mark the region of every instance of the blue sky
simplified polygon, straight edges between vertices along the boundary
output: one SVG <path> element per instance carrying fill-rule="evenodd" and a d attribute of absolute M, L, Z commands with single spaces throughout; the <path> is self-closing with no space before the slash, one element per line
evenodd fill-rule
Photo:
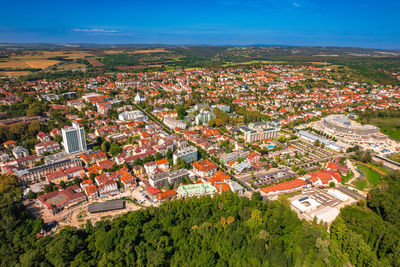
<path fill-rule="evenodd" d="M 135 1 L 108 0 L 88 1 L 41 0 L 35 1 L 0 0 L 0 7 L 4 11 L 0 17 L 0 43 L 36 43 L 40 42 L 63 43 L 96 43 L 119 44 L 129 43 L 196 44 L 230 44 L 234 45 L 263 44 L 342 46 L 347 46 L 400 49 L 400 20 L 398 16 L 400 8 L 400 1 L 342 0 L 220 0 L 215 1 L 201 0 L 194 1 L 190 0 L 181 1 L 175 0 L 153 1 L 149 0 Z"/>

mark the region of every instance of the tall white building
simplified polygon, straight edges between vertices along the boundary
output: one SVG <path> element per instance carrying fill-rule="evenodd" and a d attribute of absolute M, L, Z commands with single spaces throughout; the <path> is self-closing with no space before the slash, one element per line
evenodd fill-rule
<path fill-rule="evenodd" d="M 84 128 L 77 123 L 78 122 L 74 122 L 73 121 L 72 126 L 69 126 L 62 128 L 63 145 L 66 152 L 69 154 L 81 152 L 86 150 L 87 148 L 85 136 Z"/>

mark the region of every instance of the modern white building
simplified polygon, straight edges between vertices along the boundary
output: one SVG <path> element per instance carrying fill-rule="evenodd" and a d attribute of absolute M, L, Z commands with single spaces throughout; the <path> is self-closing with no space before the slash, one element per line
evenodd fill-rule
<path fill-rule="evenodd" d="M 126 111 L 119 114 L 118 119 L 121 121 L 147 121 L 147 116 L 143 114 L 140 110 L 134 110 L 132 111 Z"/>
<path fill-rule="evenodd" d="M 208 111 L 204 110 L 197 115 L 196 114 L 195 121 L 196 125 L 206 125 L 211 119 L 215 119 L 216 117 L 213 113 L 207 110 Z"/>
<path fill-rule="evenodd" d="M 164 118 L 163 122 L 168 128 L 173 129 L 177 128 L 184 129 L 186 128 L 186 123 L 180 120 L 176 120 L 172 118 L 166 117 L 168 118 Z"/>
<path fill-rule="evenodd" d="M 69 126 L 62 128 L 63 145 L 65 150 L 68 154 L 71 154 L 85 151 L 87 148 L 85 135 L 84 128 L 77 123 L 78 122 L 74 122 L 73 121 L 72 126 Z"/>
<path fill-rule="evenodd" d="M 240 130 L 244 133 L 244 138 L 245 142 L 255 142 L 267 139 L 274 139 L 278 137 L 278 133 L 280 129 L 280 126 L 274 123 L 266 123 L 262 122 L 260 123 L 250 123 L 247 128 L 247 126 L 240 126 Z"/>

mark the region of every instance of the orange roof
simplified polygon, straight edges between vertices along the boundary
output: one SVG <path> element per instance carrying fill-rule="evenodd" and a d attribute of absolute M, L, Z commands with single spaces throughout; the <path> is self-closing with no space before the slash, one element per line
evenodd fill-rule
<path fill-rule="evenodd" d="M 230 186 L 226 183 L 219 183 L 213 186 L 215 186 L 217 190 L 217 192 L 225 192 L 230 191 Z"/>
<path fill-rule="evenodd" d="M 175 196 L 177 194 L 175 190 L 171 189 L 173 190 L 170 190 L 163 192 L 160 193 L 156 196 L 158 200 L 162 200 L 166 198 Z"/>
<path fill-rule="evenodd" d="M 16 141 L 12 140 L 10 140 L 3 143 L 5 145 L 13 144 L 16 144 Z"/>
<path fill-rule="evenodd" d="M 90 179 L 87 179 L 81 182 L 83 183 L 80 184 L 84 185 L 89 184 L 87 185 L 92 185 L 93 183 L 94 182 Z"/>
<path fill-rule="evenodd" d="M 212 170 L 216 168 L 217 168 L 216 164 L 215 164 L 207 159 L 199 161 L 193 163 L 193 167 L 198 170 L 203 172 L 207 172 Z"/>
<path fill-rule="evenodd" d="M 230 176 L 226 174 L 221 170 L 218 170 L 213 176 L 213 177 L 208 180 L 210 183 L 214 185 L 214 184 L 219 182 L 221 183 L 228 179 L 230 179 Z"/>
<path fill-rule="evenodd" d="M 168 160 L 164 158 L 163 159 L 156 161 L 155 161 L 157 165 L 160 165 L 168 163 Z"/>
<path fill-rule="evenodd" d="M 293 189 L 301 187 L 307 184 L 304 180 L 300 179 L 296 179 L 289 181 L 278 184 L 277 184 L 264 188 L 260 189 L 265 193 L 275 192 Z"/>
<path fill-rule="evenodd" d="M 85 191 L 88 196 L 94 193 L 97 193 L 97 186 L 95 185 L 90 185 L 86 187 L 85 190 Z"/>

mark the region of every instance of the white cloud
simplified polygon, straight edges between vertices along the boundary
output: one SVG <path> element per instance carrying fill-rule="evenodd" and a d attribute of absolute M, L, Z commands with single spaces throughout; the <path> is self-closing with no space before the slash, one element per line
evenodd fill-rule
<path fill-rule="evenodd" d="M 300 7 L 300 4 L 296 2 L 295 3 L 294 1 L 293 6 L 297 8 Z"/>
<path fill-rule="evenodd" d="M 85 29 L 75 28 L 77 29 L 73 29 L 73 31 L 79 32 L 83 32 L 100 33 L 116 33 L 120 31 L 109 29 L 103 29 L 99 28 L 89 29 Z"/>

